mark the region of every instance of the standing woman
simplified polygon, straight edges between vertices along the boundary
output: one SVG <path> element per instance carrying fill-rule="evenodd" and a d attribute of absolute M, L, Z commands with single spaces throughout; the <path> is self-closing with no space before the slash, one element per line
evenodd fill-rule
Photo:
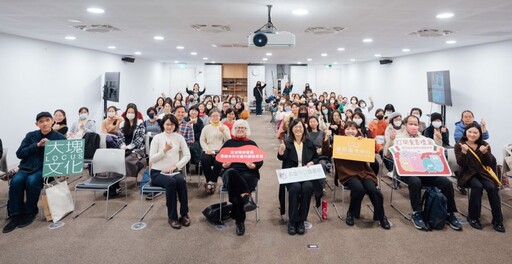
<path fill-rule="evenodd" d="M 288 82 L 287 81 L 283 90 L 283 98 L 284 96 L 287 101 L 290 101 L 290 94 L 293 89 L 293 83 Z"/>
<path fill-rule="evenodd" d="M 282 168 L 284 169 L 305 166 L 310 166 L 318 163 L 318 154 L 315 145 L 308 137 L 306 127 L 301 119 L 294 119 L 289 126 L 289 136 L 286 140 L 281 142 L 278 152 L 277 158 L 282 161 Z M 313 181 L 300 182 L 290 183 L 286 185 L 289 193 L 289 202 L 288 206 L 289 210 L 288 234 L 292 235 L 299 234 L 301 235 L 305 233 L 305 228 L 304 223 L 307 219 L 311 198 L 313 194 Z"/>
<path fill-rule="evenodd" d="M 245 227 L 244 222 L 246 218 L 246 212 L 254 210 L 258 207 L 250 194 L 255 190 L 260 177 L 259 169 L 263 166 L 263 161 L 257 161 L 259 162 L 231 163 L 222 163 L 222 167 L 226 170 L 223 175 L 223 182 L 228 184 L 227 188 L 229 196 L 229 200 L 233 205 L 231 213 L 231 218 L 235 219 L 236 223 L 236 234 L 240 236 L 245 233 Z M 234 148 L 251 145 L 257 147 L 256 143 L 248 138 L 252 134 L 248 123 L 246 120 L 240 119 L 235 122 L 233 129 L 231 132 L 235 137 L 225 142 L 222 148 Z"/>
<path fill-rule="evenodd" d="M 482 129 L 475 121 L 467 126 L 458 144 L 455 145 L 454 149 L 458 164 L 461 168 L 459 175 L 458 182 L 459 186 L 471 188 L 468 209 L 468 222 L 473 228 L 482 229 L 482 226 L 480 222 L 481 208 L 483 190 L 486 190 L 492 213 L 492 224 L 494 229 L 499 232 L 505 232 L 505 228 L 503 224 L 503 218 L 499 193 L 500 179 L 493 173 L 489 173 L 483 166 L 495 167 L 495 157 L 492 155 L 490 145 L 483 140 Z"/>
<path fill-rule="evenodd" d="M 68 131 L 66 116 L 65 111 L 61 109 L 56 109 L 53 116 L 54 123 L 52 129 L 59 133 L 65 136 Z"/>
<path fill-rule="evenodd" d="M 165 115 L 162 120 L 164 132 L 157 135 L 152 139 L 150 150 L 151 174 L 151 184 L 162 187 L 166 189 L 166 204 L 168 211 L 168 222 L 172 228 L 179 229 L 183 226 L 188 227 L 190 224 L 188 202 L 187 186 L 183 174 L 179 171 L 184 168 L 187 163 L 190 159 L 190 152 L 184 137 L 177 132 L 179 125 L 178 121 L 174 115 Z M 180 203 L 180 218 L 178 218 L 177 209 L 177 201 L 176 197 L 177 195 Z M 179 172 L 171 176 L 169 174 Z"/>
<path fill-rule="evenodd" d="M 216 185 L 221 169 L 221 164 L 215 161 L 215 156 L 226 141 L 231 138 L 229 128 L 220 122 L 220 118 L 221 114 L 217 108 L 214 108 L 210 113 L 210 124 L 206 125 L 201 132 L 200 143 L 202 149 L 201 162 L 207 183 L 205 183 L 205 191 L 207 194 L 211 194 L 215 193 Z"/>
<path fill-rule="evenodd" d="M 265 96 L 265 91 L 266 83 L 263 83 L 263 86 L 260 81 L 257 81 L 256 85 L 253 90 L 253 96 L 255 97 L 256 103 L 256 114 L 257 116 L 261 116 L 262 112 L 262 102 Z"/>
<path fill-rule="evenodd" d="M 200 88 L 198 83 L 195 83 L 193 87 L 193 90 L 189 90 L 187 85 L 186 90 L 186 92 L 190 95 L 194 95 L 194 96 L 198 101 L 200 100 L 200 96 L 205 93 L 206 88 L 204 87 L 202 91 L 200 91 Z"/>

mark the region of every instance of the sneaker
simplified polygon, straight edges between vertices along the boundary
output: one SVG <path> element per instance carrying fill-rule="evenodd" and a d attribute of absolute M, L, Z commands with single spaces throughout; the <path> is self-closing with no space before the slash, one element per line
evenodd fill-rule
<path fill-rule="evenodd" d="M 492 222 L 494 230 L 498 232 L 505 233 L 505 228 L 502 222 Z"/>
<path fill-rule="evenodd" d="M 243 197 L 244 203 L 243 210 L 246 212 L 252 211 L 256 209 L 257 206 L 253 200 L 251 196 L 252 195 L 247 195 Z"/>
<path fill-rule="evenodd" d="M 446 221 L 450 226 L 453 229 L 457 231 L 462 231 L 463 229 L 462 225 L 461 224 L 458 220 L 453 213 L 450 213 L 447 217 Z"/>
<path fill-rule="evenodd" d="M 414 212 L 411 218 L 411 220 L 413 223 L 415 228 L 419 230 L 429 231 L 423 219 L 423 217 L 421 214 L 421 212 Z"/>
<path fill-rule="evenodd" d="M 479 219 L 477 218 L 472 218 L 468 217 L 467 220 L 471 227 L 473 227 L 473 228 L 481 230 L 483 228 L 481 223 Z"/>
<path fill-rule="evenodd" d="M 387 230 L 391 229 L 389 228 L 391 227 L 389 222 L 385 216 L 379 221 L 380 226 L 384 229 Z"/>
<path fill-rule="evenodd" d="M 17 228 L 20 222 L 20 216 L 18 215 L 14 215 L 16 216 L 11 216 L 10 221 L 5 225 L 3 229 L 3 233 L 8 233 L 12 231 Z"/>
<path fill-rule="evenodd" d="M 164 193 L 162 192 L 151 192 L 152 193 L 148 193 L 146 196 L 146 200 L 152 200 L 157 197 L 162 195 Z"/>

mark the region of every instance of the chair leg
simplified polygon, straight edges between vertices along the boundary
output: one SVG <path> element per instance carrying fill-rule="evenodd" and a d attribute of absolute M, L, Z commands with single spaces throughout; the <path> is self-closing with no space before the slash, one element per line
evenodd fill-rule
<path fill-rule="evenodd" d="M 79 216 L 84 212 L 96 204 L 95 202 L 92 203 L 86 207 L 82 210 L 77 213 L 76 200 L 76 192 L 77 190 L 75 186 L 74 195 L 74 207 L 75 209 L 73 217 L 75 219 Z"/>
<path fill-rule="evenodd" d="M 342 216 L 341 216 L 340 212 L 337 207 L 336 202 L 336 191 L 337 187 L 335 186 L 333 193 L 333 201 L 332 203 L 333 207 L 334 207 L 339 219 L 343 220 Z M 343 203 L 343 197 L 342 199 L 342 205 Z"/>
<path fill-rule="evenodd" d="M 405 219 L 410 220 L 411 220 L 411 217 L 403 212 L 397 207 L 393 204 L 393 193 L 395 190 L 396 189 L 391 186 L 390 203 L 390 207 L 392 208 L 402 215 Z M 393 181 L 396 181 L 396 179 L 393 179 Z"/>

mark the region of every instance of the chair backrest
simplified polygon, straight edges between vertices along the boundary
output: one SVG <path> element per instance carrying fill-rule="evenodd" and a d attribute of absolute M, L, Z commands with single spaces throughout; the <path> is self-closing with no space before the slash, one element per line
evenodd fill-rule
<path fill-rule="evenodd" d="M 99 134 L 100 136 L 100 143 L 99 148 L 107 148 L 106 141 L 107 134 Z"/>
<path fill-rule="evenodd" d="M 450 168 L 453 174 L 454 173 L 458 171 L 459 171 L 459 166 L 457 163 L 456 157 L 455 155 L 454 148 L 446 148 L 447 154 L 447 161 Z"/>
<path fill-rule="evenodd" d="M 153 136 L 149 134 L 146 134 L 145 137 L 145 152 L 148 157 L 149 157 L 150 151 L 150 146 L 151 140 Z"/>
<path fill-rule="evenodd" d="M 114 172 L 122 175 L 126 175 L 125 160 L 125 150 L 121 149 L 97 149 L 94 155 L 92 163 L 93 165 L 93 174 L 108 172 Z"/>
<path fill-rule="evenodd" d="M 3 149 L 3 153 L 1 158 L 0 161 L 0 173 L 6 173 L 8 171 L 7 160 L 7 153 L 8 149 Z"/>
<path fill-rule="evenodd" d="M 512 170 L 512 144 L 506 144 L 503 149 L 503 173 L 507 173 L 507 172 Z"/>

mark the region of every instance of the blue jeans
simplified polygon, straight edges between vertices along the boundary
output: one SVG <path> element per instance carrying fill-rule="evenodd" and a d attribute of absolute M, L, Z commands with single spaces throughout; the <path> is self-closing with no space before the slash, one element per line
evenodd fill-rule
<path fill-rule="evenodd" d="M 23 171 L 18 171 L 11 180 L 9 188 L 9 193 L 8 210 L 10 216 L 14 216 L 23 214 L 28 215 L 33 214 L 37 214 L 38 210 L 37 205 L 39 199 L 40 193 L 43 187 L 42 170 L 38 170 L 30 174 Z M 24 201 L 25 193 L 26 191 L 26 202 Z"/>

